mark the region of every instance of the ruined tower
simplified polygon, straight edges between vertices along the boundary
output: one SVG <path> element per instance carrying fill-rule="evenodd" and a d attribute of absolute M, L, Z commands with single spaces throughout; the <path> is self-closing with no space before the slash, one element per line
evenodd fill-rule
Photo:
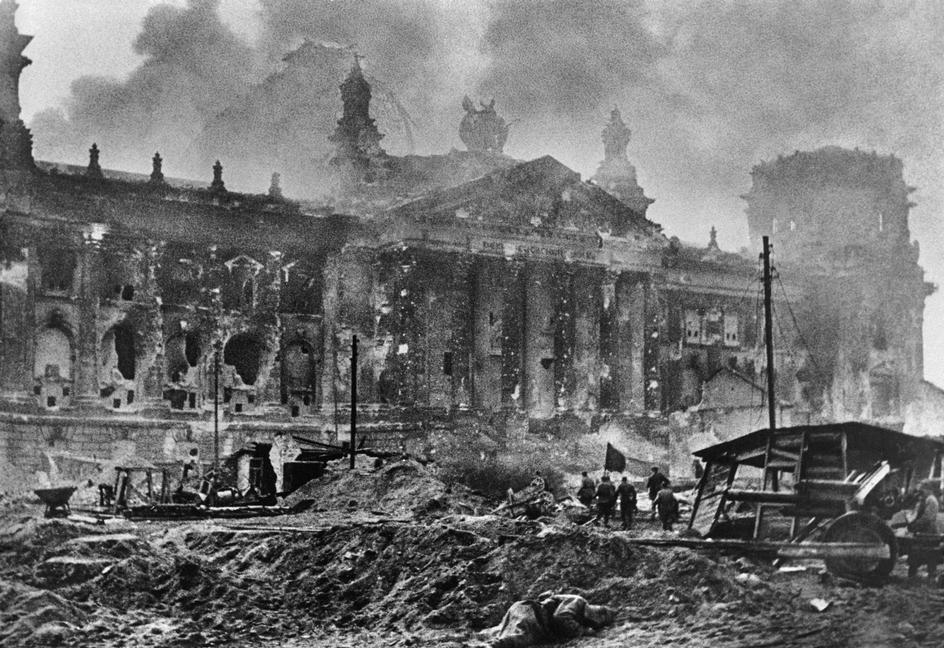
<path fill-rule="evenodd" d="M 595 183 L 639 213 L 644 216 L 648 207 L 654 200 L 647 197 L 637 181 L 636 170 L 627 157 L 627 147 L 632 133 L 622 119 L 618 108 L 613 108 L 610 121 L 602 131 L 602 138 L 605 156 L 592 180 Z"/>
<path fill-rule="evenodd" d="M 934 288 L 924 280 L 917 243 L 911 241 L 908 220 L 911 188 L 904 182 L 902 161 L 894 156 L 830 147 L 810 152 L 799 152 L 754 166 L 752 188 L 745 196 L 751 241 L 758 246 L 762 236 L 770 236 L 781 273 L 801 278 L 806 288 L 802 302 L 797 305 L 801 333 L 807 339 L 811 357 L 805 371 L 807 397 L 834 418 L 871 419 L 891 426 L 901 421 L 905 405 L 914 398 L 923 373 L 922 324 L 925 298 Z"/>
<path fill-rule="evenodd" d="M 350 189 L 359 184 L 377 182 L 383 174 L 387 154 L 380 145 L 380 141 L 383 137 L 370 114 L 371 88 L 364 76 L 359 61 L 355 58 L 355 63 L 346 79 L 340 86 L 343 109 L 342 115 L 333 134 L 329 139 L 335 145 L 335 153 L 330 162 L 337 172 L 341 190 Z"/>
<path fill-rule="evenodd" d="M 17 7 L 15 0 L 0 0 L 0 169 L 11 170 L 33 169 L 32 144 L 31 135 L 20 118 L 19 79 L 22 70 L 32 62 L 21 54 L 33 38 L 19 33 L 15 23 L 15 15 Z"/>

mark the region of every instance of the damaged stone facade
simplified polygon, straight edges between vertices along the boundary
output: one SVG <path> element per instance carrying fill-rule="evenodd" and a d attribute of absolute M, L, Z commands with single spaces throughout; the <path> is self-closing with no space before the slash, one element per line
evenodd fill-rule
<path fill-rule="evenodd" d="M 811 152 L 801 152 L 759 165 L 752 170 L 753 186 L 747 196 L 749 226 L 753 240 L 767 234 L 773 238 L 781 271 L 793 277 L 800 299 L 795 308 L 808 349 L 808 362 L 798 369 L 802 395 L 821 420 L 869 420 L 900 428 L 908 404 L 919 398 L 923 369 L 922 325 L 925 300 L 936 288 L 924 280 L 917 241 L 911 241 L 908 220 L 913 188 L 904 182 L 902 161 L 894 156 L 828 147 Z"/>
<path fill-rule="evenodd" d="M 736 376 L 735 386 L 762 382 L 764 359 L 756 260 L 720 251 L 713 234 L 706 248 L 683 245 L 645 217 L 649 203 L 625 154 L 629 133 L 616 110 L 604 131 L 605 159 L 593 183 L 548 156 L 522 163 L 492 151 L 473 150 L 438 156 L 388 156 L 369 112 L 370 88 L 357 65 L 341 87 L 344 110 L 333 139 L 339 181 L 322 203 L 287 201 L 278 190 L 254 196 L 226 191 L 221 164 L 213 167 L 214 182 L 202 189 L 164 178 L 157 155 L 151 177 L 129 175 L 99 169 L 96 148 L 94 170 L 43 163 L 0 171 L 0 424 L 6 457 L 36 470 L 50 452 L 96 459 L 121 451 L 156 462 L 212 454 L 214 394 L 220 395 L 222 453 L 229 454 L 248 442 L 299 437 L 343 444 L 349 414 L 351 338 L 360 339 L 357 394 L 364 435 L 374 443 L 419 450 L 430 428 L 447 429 L 461 416 L 473 416 L 501 430 L 551 430 L 568 423 L 586 431 L 637 430 L 647 444 L 663 444 L 680 430 L 731 436 L 744 433 L 739 412 L 764 412 L 764 393 L 727 387 L 726 377 Z M 884 345 L 859 358 L 862 340 L 878 340 L 877 325 L 837 330 L 837 359 L 827 373 L 809 377 L 808 354 L 795 334 L 781 333 L 776 350 L 779 398 L 795 417 L 830 417 L 821 398 L 888 367 L 901 389 L 894 405 L 900 409 L 910 380 L 920 380 L 921 298 L 915 292 L 901 311 L 887 302 Z M 812 317 L 831 296 L 815 292 L 817 274 L 790 284 L 777 296 L 778 312 L 787 313 L 786 301 Z M 923 290 L 915 253 L 890 211 L 886 227 L 870 248 L 888 260 L 901 251 Z M 755 188 L 750 195 L 752 235 L 762 231 L 760 175 L 755 169 Z M 875 260 L 849 249 L 849 272 Z M 878 411 L 859 407 L 854 416 L 869 418 Z"/>

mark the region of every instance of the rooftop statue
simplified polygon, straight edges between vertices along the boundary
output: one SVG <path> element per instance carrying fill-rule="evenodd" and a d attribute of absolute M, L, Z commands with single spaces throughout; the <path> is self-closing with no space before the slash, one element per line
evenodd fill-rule
<path fill-rule="evenodd" d="M 481 109 L 476 109 L 471 99 L 465 95 L 462 105 L 466 113 L 461 122 L 459 130 L 460 138 L 470 151 L 478 151 L 496 153 L 501 153 L 508 134 L 509 126 L 502 117 L 498 116 L 494 108 L 495 102 L 493 98 L 489 104 L 480 101 Z"/>
<path fill-rule="evenodd" d="M 611 119 L 602 132 L 602 140 L 604 144 L 605 160 L 623 159 L 627 159 L 626 150 L 631 137 L 631 131 L 625 124 L 618 109 L 614 108 L 611 112 Z"/>

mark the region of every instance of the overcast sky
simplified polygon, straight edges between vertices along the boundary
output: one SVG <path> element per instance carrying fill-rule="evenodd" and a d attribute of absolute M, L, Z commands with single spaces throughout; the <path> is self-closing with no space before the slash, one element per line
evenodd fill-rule
<path fill-rule="evenodd" d="M 520 159 L 550 154 L 589 178 L 603 154 L 598 134 L 615 104 L 634 133 L 628 150 L 646 193 L 656 200 L 648 215 L 687 242 L 707 243 L 709 227 L 716 225 L 721 246 L 732 251 L 749 244 L 741 194 L 749 190 L 751 166 L 777 155 L 831 144 L 895 154 L 904 161 L 906 182 L 917 187 L 910 223 L 929 281 L 944 281 L 944 228 L 941 224 L 944 195 L 944 3 L 938 1 L 786 0 L 743 1 L 647 0 L 439 2 L 428 0 L 175 0 L 20 0 L 18 26 L 36 37 L 25 53 L 35 62 L 23 72 L 21 91 L 25 121 L 33 123 L 38 149 L 53 150 L 61 161 L 84 162 L 90 139 L 108 142 L 108 131 L 124 137 L 103 150 L 103 164 L 147 172 L 154 148 L 160 146 L 167 173 L 191 176 L 202 172 L 204 160 L 184 147 L 212 116 L 238 100 L 244 89 L 280 68 L 280 59 L 306 37 L 353 46 L 365 55 L 368 72 L 388 85 L 415 122 L 419 154 L 462 147 L 457 134 L 462 94 L 495 99 L 498 112 L 514 123 L 505 152 Z M 926 377 L 944 387 L 944 295 L 928 299 L 925 323 Z M 262 168 L 231 177 L 233 189 L 261 191 L 272 169 Z M 394 123 L 379 122 L 391 153 L 403 153 Z M 304 188 L 285 186 L 288 195 L 303 195 Z"/>

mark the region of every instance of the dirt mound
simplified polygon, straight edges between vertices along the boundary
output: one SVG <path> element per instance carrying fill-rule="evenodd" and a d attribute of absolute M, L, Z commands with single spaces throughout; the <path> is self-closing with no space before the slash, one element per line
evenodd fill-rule
<path fill-rule="evenodd" d="M 30 494 L 33 488 L 39 487 L 39 482 L 35 477 L 24 470 L 10 463 L 4 459 L 0 459 L 0 496 L 7 497 L 19 497 Z"/>
<path fill-rule="evenodd" d="M 310 499 L 318 510 L 362 511 L 397 517 L 421 514 L 475 513 L 484 507 L 482 498 L 472 494 L 464 487 L 457 485 L 447 486 L 416 461 L 405 459 L 385 464 L 378 469 L 366 469 L 359 466 L 352 471 L 345 465 L 335 464 L 329 467 L 325 475 L 309 482 L 288 497 L 285 502 L 287 506 L 292 506 Z"/>
<path fill-rule="evenodd" d="M 0 601 L 4 602 L 0 612 L 0 646 L 53 646 L 66 643 L 85 622 L 88 615 L 85 610 L 55 593 L 8 581 L 0 581 Z"/>
<path fill-rule="evenodd" d="M 294 533 L 231 531 L 194 527 L 172 540 L 117 561 L 113 567 L 85 583 L 58 591 L 111 608 L 139 615 L 145 612 L 175 618 L 177 636 L 198 633 L 208 641 L 227 642 L 247 637 L 301 637 L 319 627 L 347 628 L 356 633 L 369 628 L 392 636 L 424 629 L 430 631 L 459 630 L 467 635 L 498 622 L 509 605 L 516 599 L 534 597 L 543 590 L 579 592 L 595 602 L 633 609 L 635 614 L 650 614 L 664 607 L 669 596 L 677 608 L 694 611 L 707 602 L 742 601 L 747 590 L 736 581 L 737 569 L 682 550 L 667 553 L 628 544 L 620 536 L 575 528 L 563 533 L 537 523 L 498 518 L 455 516 L 426 524 L 384 523 L 304 530 Z M 106 640 L 98 630 L 88 628 L 82 640 L 94 643 Z"/>

